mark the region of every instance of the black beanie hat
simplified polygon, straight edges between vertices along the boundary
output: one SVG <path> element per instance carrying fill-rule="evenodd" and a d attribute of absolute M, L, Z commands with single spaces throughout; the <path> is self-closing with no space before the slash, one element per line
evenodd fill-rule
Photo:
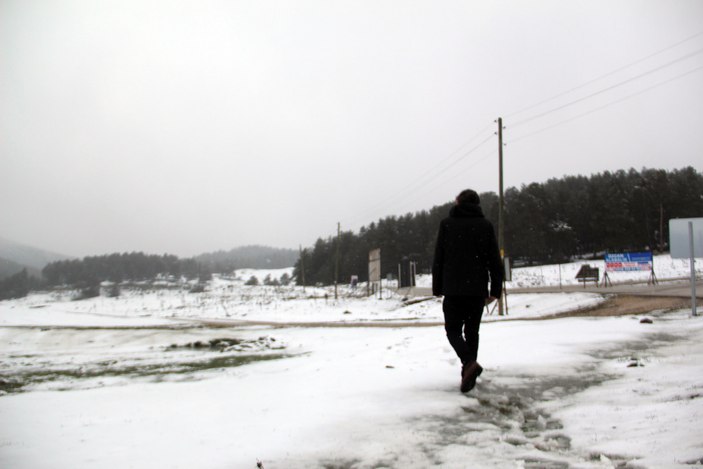
<path fill-rule="evenodd" d="M 457 205 L 480 205 L 480 198 L 477 192 L 471 189 L 466 189 L 459 194 L 456 198 Z"/>

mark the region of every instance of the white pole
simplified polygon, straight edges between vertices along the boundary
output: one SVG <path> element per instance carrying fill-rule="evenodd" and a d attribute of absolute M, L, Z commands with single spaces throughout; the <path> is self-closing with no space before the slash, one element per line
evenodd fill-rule
<path fill-rule="evenodd" d="M 689 239 L 690 261 L 691 283 L 691 301 L 692 315 L 697 317 L 696 296 L 696 287 L 695 264 L 694 249 L 693 226 L 693 222 L 689 221 L 688 223 Z"/>

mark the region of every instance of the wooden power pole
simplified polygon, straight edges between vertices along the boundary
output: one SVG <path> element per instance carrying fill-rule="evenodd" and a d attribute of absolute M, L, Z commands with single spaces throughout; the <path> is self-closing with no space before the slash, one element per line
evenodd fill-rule
<path fill-rule="evenodd" d="M 305 264 L 304 260 L 305 256 L 305 249 L 304 251 L 301 245 L 299 246 L 300 256 L 300 267 L 301 279 L 303 287 L 303 291 L 305 291 Z"/>
<path fill-rule="evenodd" d="M 663 223 L 664 216 L 663 209 L 663 205 L 664 204 L 660 203 L 660 216 L 659 237 L 659 252 L 662 253 L 664 252 L 664 241 L 663 232 L 664 222 Z"/>
<path fill-rule="evenodd" d="M 498 154 L 499 158 L 499 199 L 498 228 L 498 242 L 501 259 L 502 262 L 505 254 L 504 249 L 504 199 L 503 174 L 503 142 L 502 133 L 503 127 L 502 122 L 502 118 L 497 118 L 498 128 L 498 142 L 499 150 Z M 500 316 L 504 315 L 503 294 L 498 300 L 499 314 Z"/>
<path fill-rule="evenodd" d="M 339 267 L 339 263 L 340 241 L 341 241 L 340 234 L 340 224 L 338 221 L 337 232 L 336 254 L 335 257 L 335 300 L 339 299 L 338 298 L 338 293 L 337 288 L 338 282 Z"/>

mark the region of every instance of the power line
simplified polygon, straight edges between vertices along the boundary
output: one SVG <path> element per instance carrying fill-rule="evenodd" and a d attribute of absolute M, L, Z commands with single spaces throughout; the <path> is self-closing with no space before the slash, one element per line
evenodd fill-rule
<path fill-rule="evenodd" d="M 702 31 L 695 34 L 675 43 L 639 59 L 617 68 L 609 72 L 592 79 L 584 83 L 533 104 L 514 112 L 506 115 L 509 118 L 534 108 L 580 89 L 589 85 L 633 66 L 641 63 L 653 57 L 676 47 L 684 43 L 703 35 L 703 31 Z"/>
<path fill-rule="evenodd" d="M 423 193 L 432 191 L 441 186 L 438 184 L 429 189 L 427 187 L 454 166 L 474 152 L 491 139 L 492 135 L 448 163 L 447 162 L 465 147 L 484 133 L 492 124 L 483 129 L 440 162 L 433 170 L 420 176 L 395 193 L 391 197 L 376 204 L 364 213 L 379 212 L 381 208 L 392 206 L 400 199 L 416 195 L 418 189 L 424 189 Z M 702 48 L 673 60 L 664 64 L 582 97 L 519 121 L 511 126 L 513 128 L 563 109 L 604 93 L 651 74 L 703 52 Z M 632 67 L 698 37 L 703 35 L 701 31 L 655 52 L 590 80 L 582 84 L 522 109 L 507 115 L 509 117 L 517 115 L 580 89 L 628 68 Z M 699 67 L 690 71 L 659 83 L 640 91 L 560 122 L 510 141 L 509 143 L 513 143 L 559 126 L 603 109 L 695 72 L 703 68 Z M 445 185 L 463 175 L 463 171 L 441 181 L 441 185 Z M 466 169 L 473 167 L 492 155 L 494 150 L 482 157 Z M 363 217 L 357 217 L 356 222 L 360 221 Z"/>
<path fill-rule="evenodd" d="M 622 81 L 577 99 L 543 112 L 524 119 L 515 123 L 511 127 L 513 128 L 531 121 L 542 117 L 588 99 L 606 92 L 658 71 L 679 62 L 699 54 L 703 52 L 703 48 L 702 48 L 673 60 L 663 65 L 659 66 L 635 76 Z"/>
<path fill-rule="evenodd" d="M 464 159 L 482 146 L 493 137 L 492 133 L 472 148 L 462 153 L 447 164 L 450 159 L 454 155 L 469 143 L 475 140 L 488 130 L 493 125 L 488 125 L 473 137 L 444 159 L 431 171 L 420 176 L 404 187 L 394 193 L 394 195 L 374 205 L 363 213 L 372 213 L 377 212 L 382 208 L 389 206 L 416 190 L 425 186 Z M 358 221 L 363 217 L 359 216 L 354 221 Z"/>
<path fill-rule="evenodd" d="M 703 70 L 703 66 L 700 66 L 689 71 L 671 78 L 663 81 L 639 91 L 608 103 L 583 113 L 561 121 L 533 132 L 532 132 L 509 141 L 508 144 L 511 144 L 544 132 L 569 122 L 573 121 L 629 99 L 647 92 L 651 90 L 696 72 Z"/>
<path fill-rule="evenodd" d="M 405 191 L 410 191 L 412 186 L 417 186 L 417 183 L 427 178 L 431 180 L 434 176 L 440 174 L 453 165 L 473 152 L 478 147 L 479 147 L 492 137 L 490 135 L 474 147 L 467 151 L 461 154 L 446 166 L 442 168 L 450 159 L 450 158 L 458 153 L 470 143 L 474 141 L 492 126 L 488 125 L 470 139 L 463 144 L 456 150 L 437 164 L 433 170 L 420 176 L 406 186 Z"/>
<path fill-rule="evenodd" d="M 442 185 L 445 185 L 456 180 L 457 179 L 466 175 L 466 171 L 473 168 L 490 157 L 495 155 L 496 149 L 491 149 L 491 151 L 486 153 L 480 158 L 474 161 L 471 165 L 467 167 L 462 171 L 458 172 L 448 179 L 441 181 L 441 183 L 427 190 L 427 192 L 432 192 L 438 188 Z"/>
<path fill-rule="evenodd" d="M 492 134 L 468 151 L 461 155 L 445 167 L 435 174 L 431 176 L 425 181 L 419 184 L 409 185 L 394 194 L 395 196 L 383 201 L 366 212 L 370 214 L 379 212 L 381 208 L 389 207 L 404 198 L 427 185 L 452 167 L 475 151 L 493 138 Z M 363 217 L 357 217 L 357 221 Z M 424 175 L 422 179 L 423 179 L 428 175 Z"/>
<path fill-rule="evenodd" d="M 495 155 L 496 151 L 495 149 L 491 149 L 490 151 L 478 159 L 472 162 L 468 167 L 464 168 L 460 171 L 455 172 L 454 174 L 447 179 L 444 179 L 438 182 L 440 183 L 434 185 L 430 187 L 424 187 L 423 189 L 422 195 L 429 193 L 433 193 L 441 187 L 446 186 L 450 183 L 461 177 L 465 177 L 468 170 L 476 166 L 480 163 L 484 161 L 488 158 Z M 414 200 L 413 196 L 417 197 L 421 193 L 415 192 L 407 200 Z"/>
<path fill-rule="evenodd" d="M 466 153 L 459 158 L 454 161 L 449 165 L 445 167 L 442 171 L 424 183 L 423 186 L 425 186 L 429 184 L 438 177 L 453 167 L 465 158 L 481 147 L 486 143 L 492 139 L 493 139 L 493 135 L 490 135 Z"/>

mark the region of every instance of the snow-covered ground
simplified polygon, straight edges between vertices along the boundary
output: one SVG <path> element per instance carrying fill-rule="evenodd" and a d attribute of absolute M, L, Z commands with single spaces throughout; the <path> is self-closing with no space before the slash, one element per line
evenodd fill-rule
<path fill-rule="evenodd" d="M 223 280 L 216 280 L 214 290 L 201 293 L 189 293 L 177 290 L 166 290 L 150 292 L 125 292 L 118 298 L 98 297 L 80 301 L 71 301 L 69 296 L 31 295 L 24 299 L 1 303 L 0 311 L 8 310 L 14 314 L 0 314 L 0 325 L 66 325 L 87 326 L 116 325 L 120 326 L 168 324 L 185 319 L 201 319 L 267 321 L 290 323 L 323 322 L 339 323 L 412 321 L 417 322 L 437 322 L 443 319 L 441 299 L 433 298 L 408 299 L 389 291 L 383 299 L 348 296 L 348 289 L 335 301 L 333 291 L 319 289 L 322 293 L 296 287 L 254 287 L 242 286 L 232 289 L 223 286 Z M 490 321 L 542 316 L 596 305 L 605 299 L 600 295 L 587 293 L 554 293 L 550 294 L 516 294 L 509 297 L 510 313 L 509 317 L 501 317 L 491 308 L 486 309 L 484 321 Z"/>
<path fill-rule="evenodd" d="M 538 266 L 514 269 L 512 282 L 508 282 L 508 288 L 515 287 L 549 286 L 562 285 L 574 285 L 579 283 L 575 277 L 582 265 L 588 265 L 599 268 L 601 279 L 605 272 L 605 264 L 603 260 L 587 260 L 567 264 Z M 662 280 L 690 278 L 690 267 L 689 260 L 683 259 L 673 259 L 667 254 L 653 256 L 653 270 L 657 279 Z M 645 282 L 650 278 L 650 271 L 633 271 L 631 272 L 609 272 L 609 278 L 612 283 Z M 695 266 L 697 275 L 703 274 L 703 259 L 697 259 Z"/>
<path fill-rule="evenodd" d="M 507 289 L 513 288 L 543 286 L 576 285 L 580 283 L 575 277 L 582 265 L 588 265 L 599 268 L 601 279 L 605 271 L 605 264 L 603 260 L 585 260 L 571 263 L 517 268 L 512 270 L 512 281 L 507 283 Z M 653 256 L 653 268 L 655 276 L 660 280 L 690 278 L 690 267 L 689 260 L 683 259 L 673 259 L 667 254 Z M 650 271 L 635 271 L 631 272 L 609 272 L 609 278 L 612 283 L 645 282 L 650 278 Z M 426 287 L 431 287 L 432 280 L 431 275 L 421 275 L 416 279 L 417 286 Z M 703 259 L 697 259 L 695 266 L 697 276 L 703 275 Z"/>
<path fill-rule="evenodd" d="M 259 458 L 266 468 L 445 468 L 522 467 L 536 468 L 691 467 L 703 465 L 703 319 L 685 311 L 648 314 L 654 323 L 640 323 L 641 317 L 572 318 L 544 321 L 496 321 L 495 315 L 484 317 L 479 358 L 485 368 L 476 389 L 465 395 L 459 393 L 459 363 L 444 336 L 440 302 L 434 298 L 414 303 L 388 292 L 383 299 L 365 299 L 345 286 L 336 301 L 331 289 L 286 287 L 248 287 L 243 284 L 253 274 L 265 278 L 269 273 L 245 272 L 233 278 L 215 278 L 205 293 L 188 293 L 184 290 L 124 291 L 120 297 L 70 301 L 70 294 L 33 294 L 24 299 L 0 302 L 0 461 L 2 468 L 157 468 L 168 467 L 255 468 Z M 587 306 L 602 299 L 596 294 L 511 295 L 511 318 L 539 316 Z M 202 327 L 200 319 L 231 320 L 232 327 Z M 556 281 L 550 273 L 543 275 L 544 283 Z M 687 263 L 675 275 L 686 276 Z"/>

